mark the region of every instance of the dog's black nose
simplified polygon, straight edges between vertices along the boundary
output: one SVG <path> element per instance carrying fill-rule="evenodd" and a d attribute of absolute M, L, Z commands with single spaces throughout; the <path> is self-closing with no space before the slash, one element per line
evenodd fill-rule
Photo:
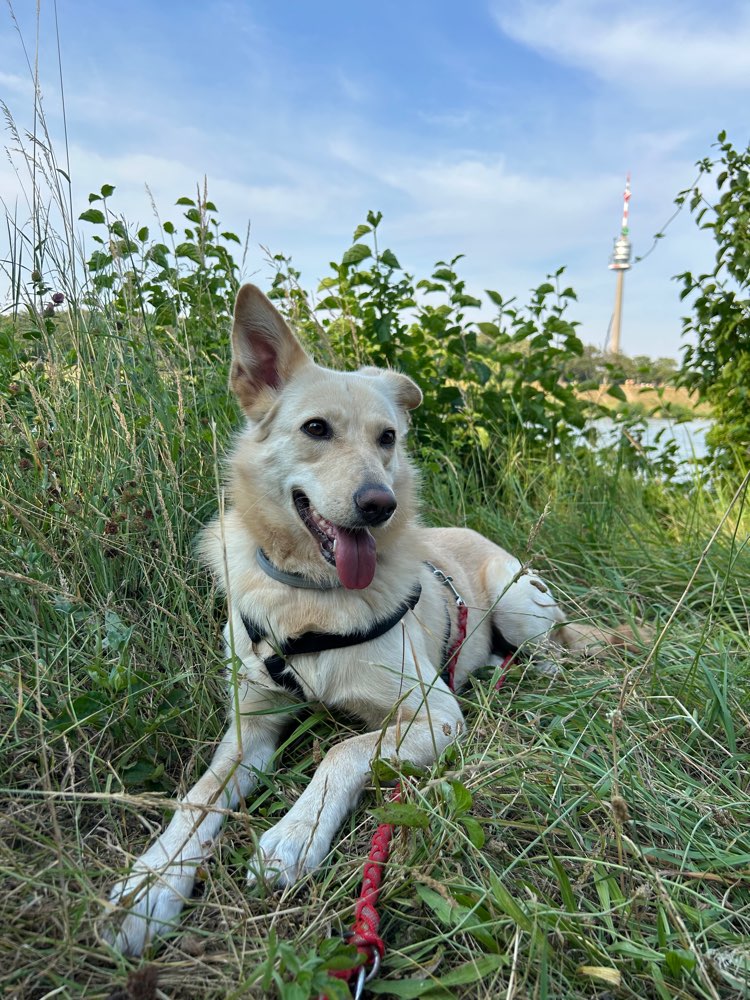
<path fill-rule="evenodd" d="M 396 509 L 397 503 L 395 496 L 389 488 L 379 485 L 366 484 L 356 491 L 353 497 L 355 506 L 360 517 L 367 525 L 376 525 L 381 524 L 388 520 Z"/>

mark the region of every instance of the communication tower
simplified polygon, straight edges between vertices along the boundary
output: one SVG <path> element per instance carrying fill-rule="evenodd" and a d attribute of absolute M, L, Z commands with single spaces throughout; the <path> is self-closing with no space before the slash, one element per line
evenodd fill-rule
<path fill-rule="evenodd" d="M 625 271 L 631 268 L 631 246 L 629 236 L 629 203 L 631 195 L 630 188 L 630 174 L 628 174 L 626 181 L 621 229 L 620 234 L 615 241 L 609 268 L 616 272 L 616 278 L 615 301 L 608 348 L 610 354 L 620 354 L 622 308 L 624 279 Z"/>

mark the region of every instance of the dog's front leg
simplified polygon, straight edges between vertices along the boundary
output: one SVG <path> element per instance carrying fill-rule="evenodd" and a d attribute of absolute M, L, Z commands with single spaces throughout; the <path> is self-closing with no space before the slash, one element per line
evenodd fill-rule
<path fill-rule="evenodd" d="M 381 757 L 387 760 L 395 755 L 421 766 L 428 766 L 460 732 L 463 721 L 459 707 L 453 698 L 440 698 L 443 711 L 430 717 L 424 711 L 412 719 L 378 732 L 371 732 L 347 739 L 330 750 L 318 768 L 310 784 L 284 818 L 263 834 L 259 841 L 259 852 L 248 873 L 248 881 L 252 883 L 259 878 L 289 886 L 303 874 L 316 868 L 328 853 L 335 832 L 356 804 L 368 781 L 373 759 Z"/>
<path fill-rule="evenodd" d="M 273 755 L 284 715 L 244 715 L 231 725 L 217 749 L 209 768 L 181 801 L 170 823 L 158 839 L 135 863 L 129 875 L 115 886 L 110 895 L 110 901 L 129 910 L 118 930 L 106 933 L 110 941 L 122 954 L 140 955 L 153 936 L 174 928 L 176 918 L 192 891 L 198 866 L 210 856 L 215 838 L 224 823 L 226 811 L 234 808 L 240 798 L 247 794 L 255 782 L 257 772 L 267 768 Z"/>

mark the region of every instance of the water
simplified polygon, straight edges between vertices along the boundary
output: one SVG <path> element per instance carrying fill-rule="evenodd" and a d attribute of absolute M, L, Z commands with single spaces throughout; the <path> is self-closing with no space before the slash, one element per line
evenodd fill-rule
<path fill-rule="evenodd" d="M 660 449 L 673 440 L 677 446 L 677 456 L 680 462 L 689 462 L 696 458 L 703 458 L 707 453 L 705 436 L 711 425 L 711 421 L 706 419 L 695 419 L 680 423 L 661 418 L 648 418 L 646 422 L 646 429 L 642 439 L 644 445 L 656 445 Z M 600 432 L 604 443 L 609 443 L 616 434 L 615 425 L 611 419 L 606 417 L 594 421 Z M 663 432 L 657 443 L 656 437 L 661 430 Z"/>

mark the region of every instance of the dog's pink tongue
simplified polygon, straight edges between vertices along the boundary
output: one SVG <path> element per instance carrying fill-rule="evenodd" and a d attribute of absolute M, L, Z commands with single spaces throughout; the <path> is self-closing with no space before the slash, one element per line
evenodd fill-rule
<path fill-rule="evenodd" d="M 336 542 L 335 553 L 336 568 L 341 584 L 348 589 L 364 589 L 371 583 L 375 573 L 376 563 L 376 546 L 374 538 L 368 529 L 350 530 L 336 526 L 335 533 Z"/>

